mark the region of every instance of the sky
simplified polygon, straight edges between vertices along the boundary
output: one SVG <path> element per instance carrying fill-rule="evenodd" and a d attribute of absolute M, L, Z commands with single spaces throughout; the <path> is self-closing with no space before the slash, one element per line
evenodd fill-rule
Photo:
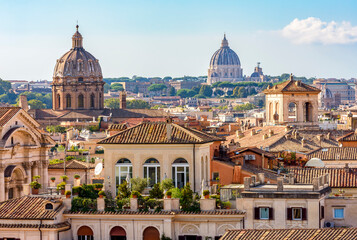
<path fill-rule="evenodd" d="M 210 58 L 219 47 L 225 32 L 230 46 L 239 55 L 244 75 L 251 75 L 257 62 L 261 62 L 264 74 L 277 75 L 284 73 L 292 73 L 297 76 L 316 77 L 357 78 L 357 1 L 353 0 L 336 1 L 328 0 L 301 0 L 297 1 L 275 0 L 264 1 L 254 0 L 245 1 L 235 0 L 112 0 L 30 0 L 0 0 L 0 78 L 7 80 L 35 80 L 46 79 L 51 80 L 56 60 L 71 48 L 71 38 L 75 31 L 75 25 L 79 22 L 79 29 L 84 39 L 84 48 L 95 56 L 100 62 L 104 77 L 143 76 L 149 77 L 180 76 L 198 76 L 207 75 Z"/>

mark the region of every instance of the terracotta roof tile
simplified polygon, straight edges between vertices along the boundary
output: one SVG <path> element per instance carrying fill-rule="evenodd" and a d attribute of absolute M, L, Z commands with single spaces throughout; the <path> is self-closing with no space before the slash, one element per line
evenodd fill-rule
<path fill-rule="evenodd" d="M 20 198 L 11 199 L 0 203 L 0 219 L 40 219 L 44 220 L 49 219 L 53 219 L 59 212 L 62 208 L 62 205 L 56 209 L 52 210 L 45 210 L 45 204 L 50 202 L 55 198 L 35 196 L 25 196 Z"/>
<path fill-rule="evenodd" d="M 317 177 L 322 176 L 328 173 L 329 175 L 329 183 L 330 187 L 335 188 L 357 188 L 357 168 L 290 168 L 289 171 L 295 174 L 297 182 L 307 184 L 311 184 L 313 179 Z"/>
<path fill-rule="evenodd" d="M 129 128 L 103 140 L 99 141 L 98 144 L 193 144 L 197 144 L 224 140 L 224 139 L 202 132 L 192 129 L 185 128 L 176 124 L 172 123 L 171 126 L 172 131 L 171 138 L 172 139 L 168 139 L 167 134 L 167 123 L 163 122 L 145 122 L 140 124 L 133 127 Z"/>
<path fill-rule="evenodd" d="M 311 152 L 307 155 L 309 159 L 314 158 L 318 158 L 322 160 L 322 161 L 326 161 L 347 160 L 357 160 L 357 147 L 330 147 L 326 148 L 321 148 L 315 151 Z"/>
<path fill-rule="evenodd" d="M 349 133 L 348 133 L 345 135 L 337 139 L 337 141 L 342 142 L 357 141 L 357 136 L 356 132 L 351 132 Z"/>
<path fill-rule="evenodd" d="M 86 214 L 105 215 L 242 215 L 246 213 L 244 211 L 236 210 L 222 210 L 202 211 L 196 212 L 174 211 L 129 211 L 123 210 L 125 211 L 92 211 L 84 212 L 80 211 L 76 212 L 70 211 L 65 211 L 64 214 Z"/>
<path fill-rule="evenodd" d="M 7 228 L 5 229 L 12 228 L 34 228 L 39 229 L 40 225 L 41 224 L 21 224 L 23 223 L 16 224 L 4 223 L 0 223 L 0 228 Z M 69 228 L 70 226 L 71 225 L 67 222 L 62 222 L 64 223 L 50 224 L 42 224 L 41 226 L 41 230 L 42 228 L 53 229 L 63 228 L 65 227 Z"/>
<path fill-rule="evenodd" d="M 68 160 L 70 161 L 66 161 L 66 169 L 92 169 L 94 168 L 94 164 L 90 164 L 77 160 Z M 55 164 L 51 164 L 47 167 L 50 169 L 63 169 L 64 167 L 64 163 L 57 163 Z"/>
<path fill-rule="evenodd" d="M 219 240 L 239 240 L 252 239 L 256 240 L 277 239 L 294 240 L 298 239 L 321 240 L 349 239 L 355 239 L 357 235 L 357 228 L 325 228 L 321 229 L 260 229 L 256 229 L 228 230 Z"/>
<path fill-rule="evenodd" d="M 127 124 L 123 123 L 121 124 L 111 124 L 108 128 L 109 131 L 113 130 L 116 131 L 121 131 L 127 129 Z"/>
<path fill-rule="evenodd" d="M 270 88 L 265 89 L 264 92 L 265 94 L 289 92 L 304 92 L 317 93 L 321 92 L 321 90 L 310 85 L 304 83 L 300 81 L 296 81 L 292 79 L 292 76 L 291 79 L 284 82 L 276 85 Z"/>
<path fill-rule="evenodd" d="M 17 112 L 21 110 L 21 108 L 19 107 L 0 107 L 0 126 L 4 126 Z"/>

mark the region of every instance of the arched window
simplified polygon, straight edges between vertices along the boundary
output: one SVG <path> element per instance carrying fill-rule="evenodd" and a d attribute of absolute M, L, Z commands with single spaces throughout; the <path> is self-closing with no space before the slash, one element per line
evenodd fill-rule
<path fill-rule="evenodd" d="M 172 165 L 172 177 L 175 187 L 181 188 L 185 186 L 189 181 L 189 166 L 188 162 L 184 159 L 183 158 L 179 158 L 175 160 Z"/>
<path fill-rule="evenodd" d="M 95 107 L 95 97 L 94 93 L 92 93 L 90 99 L 90 107 L 93 108 Z"/>
<path fill-rule="evenodd" d="M 275 110 L 274 115 L 275 113 L 279 114 L 279 104 L 278 101 L 275 105 Z"/>
<path fill-rule="evenodd" d="M 47 203 L 45 206 L 45 210 L 53 210 L 53 205 L 51 203 Z"/>
<path fill-rule="evenodd" d="M 288 106 L 288 121 L 291 122 L 296 122 L 297 120 L 297 108 L 295 103 L 291 102 Z"/>
<path fill-rule="evenodd" d="M 128 239 L 126 237 L 126 232 L 123 227 L 118 226 L 116 226 L 112 228 L 110 232 L 110 240 L 124 240 Z"/>
<path fill-rule="evenodd" d="M 78 108 L 84 108 L 84 98 L 83 94 L 80 94 L 78 97 Z"/>
<path fill-rule="evenodd" d="M 160 234 L 158 230 L 156 229 L 158 228 L 152 227 L 148 227 L 144 230 L 143 235 L 143 240 L 160 240 Z"/>
<path fill-rule="evenodd" d="M 66 96 L 66 106 L 67 108 L 71 108 L 71 96 L 72 95 L 68 94 Z"/>
<path fill-rule="evenodd" d="M 151 187 L 155 184 L 160 182 L 160 165 L 159 161 L 153 158 L 149 158 L 149 159 L 145 161 L 144 166 L 144 178 L 149 178 L 149 187 Z"/>
<path fill-rule="evenodd" d="M 92 240 L 94 239 L 93 234 L 94 236 L 93 232 L 91 228 L 87 226 L 83 226 L 79 228 L 77 232 L 78 240 Z"/>
<path fill-rule="evenodd" d="M 132 164 L 130 160 L 126 158 L 121 158 L 123 159 L 118 160 L 115 166 L 116 178 L 116 184 L 117 186 L 125 181 L 126 181 L 128 174 L 130 179 L 132 178 Z"/>

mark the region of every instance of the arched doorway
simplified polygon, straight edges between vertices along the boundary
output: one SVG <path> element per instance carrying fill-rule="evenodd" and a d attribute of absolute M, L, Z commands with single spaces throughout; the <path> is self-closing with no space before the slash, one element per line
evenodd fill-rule
<path fill-rule="evenodd" d="M 175 160 L 172 165 L 172 179 L 175 187 L 179 188 L 183 188 L 189 181 L 189 165 L 187 161 L 183 158 L 179 158 Z"/>
<path fill-rule="evenodd" d="M 20 197 L 23 195 L 23 185 L 25 182 L 25 174 L 21 169 L 14 165 L 10 165 L 5 169 L 4 174 L 5 179 L 6 177 L 6 187 L 5 191 L 7 192 L 7 199 L 10 199 Z"/>
<path fill-rule="evenodd" d="M 113 240 L 125 240 L 127 239 L 126 235 L 126 231 L 121 227 L 119 226 L 115 226 L 117 227 L 113 227 L 110 232 L 110 239 Z"/>
<path fill-rule="evenodd" d="M 78 229 L 77 234 L 78 238 L 76 239 L 81 240 L 94 240 L 93 234 L 94 236 L 92 229 L 90 227 L 86 226 L 82 226 Z"/>
<path fill-rule="evenodd" d="M 160 234 L 158 230 L 154 227 L 148 227 L 144 230 L 143 235 L 143 240 L 160 240 Z"/>

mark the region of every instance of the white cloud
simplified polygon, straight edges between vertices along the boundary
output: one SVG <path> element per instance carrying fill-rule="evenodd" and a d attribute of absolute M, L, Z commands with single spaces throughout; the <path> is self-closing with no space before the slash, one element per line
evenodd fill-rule
<path fill-rule="evenodd" d="M 338 23 L 333 21 L 329 22 L 324 22 L 318 18 L 311 17 L 304 19 L 300 20 L 296 18 L 290 23 L 281 30 L 281 34 L 286 38 L 290 39 L 293 43 L 298 44 L 309 44 L 313 43 L 332 44 L 346 44 L 353 43 L 357 42 L 357 26 L 352 26 L 350 22 L 342 21 L 344 22 Z"/>

